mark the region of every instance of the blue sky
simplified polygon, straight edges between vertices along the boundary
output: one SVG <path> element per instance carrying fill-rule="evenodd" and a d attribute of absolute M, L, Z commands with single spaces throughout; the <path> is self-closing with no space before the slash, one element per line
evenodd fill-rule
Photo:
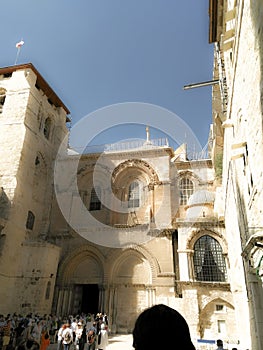
<path fill-rule="evenodd" d="M 127 102 L 141 102 L 156 105 L 171 111 L 184 120 L 193 131 L 202 146 L 206 145 L 211 119 L 211 87 L 205 87 L 184 91 L 183 85 L 212 79 L 213 47 L 208 42 L 208 0 L 61 0 L 9 0 L 2 3 L 0 28 L 1 32 L 0 63 L 2 67 L 14 64 L 17 51 L 14 44 L 22 39 L 25 43 L 20 52 L 17 64 L 32 62 L 70 110 L 73 126 L 86 115 L 109 105 Z M 125 138 L 136 138 L 145 137 L 144 130 L 125 125 L 121 131 L 119 126 L 95 136 L 94 143 L 110 143 Z M 95 117 L 90 119 L 91 124 L 98 122 Z"/>

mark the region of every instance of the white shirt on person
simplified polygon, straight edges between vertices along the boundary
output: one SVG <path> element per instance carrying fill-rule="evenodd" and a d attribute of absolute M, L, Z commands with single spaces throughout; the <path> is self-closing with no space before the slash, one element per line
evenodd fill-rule
<path fill-rule="evenodd" d="M 65 341 L 65 336 L 67 332 L 70 332 L 71 337 L 71 341 L 73 341 L 73 333 L 71 328 L 68 327 L 64 329 L 62 333 L 62 336 L 63 344 L 68 344 L 66 340 Z"/>

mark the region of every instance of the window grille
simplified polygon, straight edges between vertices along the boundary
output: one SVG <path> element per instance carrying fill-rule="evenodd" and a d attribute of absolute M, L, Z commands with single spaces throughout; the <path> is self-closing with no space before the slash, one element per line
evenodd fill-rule
<path fill-rule="evenodd" d="M 128 200 L 128 207 L 131 208 L 135 208 L 140 206 L 140 186 L 138 182 L 136 180 L 129 185 Z"/>
<path fill-rule="evenodd" d="M 185 178 L 181 179 L 179 184 L 180 198 L 180 205 L 186 205 L 190 196 L 193 194 L 194 190 L 194 186 L 192 181 L 188 178 Z"/>
<path fill-rule="evenodd" d="M 225 282 L 227 278 L 226 271 L 226 266 L 225 261 L 220 244 L 216 240 L 210 236 L 206 235 L 197 240 L 194 247 L 194 258 L 193 256 L 194 263 L 195 279 L 198 281 L 224 282 Z"/>
<path fill-rule="evenodd" d="M 90 205 L 89 210 L 91 211 L 100 210 L 101 208 L 101 200 L 100 202 L 101 195 L 101 191 L 100 187 L 96 186 L 95 188 L 93 187 L 91 192 L 90 201 Z"/>
<path fill-rule="evenodd" d="M 216 304 L 216 311 L 223 311 L 224 309 L 224 305 L 220 304 Z"/>

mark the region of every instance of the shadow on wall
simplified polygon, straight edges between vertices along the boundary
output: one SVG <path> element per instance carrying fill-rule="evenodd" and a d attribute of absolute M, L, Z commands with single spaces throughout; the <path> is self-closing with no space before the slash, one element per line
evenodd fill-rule
<path fill-rule="evenodd" d="M 10 201 L 3 188 L 2 186 L 0 189 L 0 255 L 2 254 L 3 246 L 4 248 L 5 238 L 5 234 L 2 234 L 2 232 L 5 226 L 7 220 L 9 216 L 10 206 L 11 206 Z"/>
<path fill-rule="evenodd" d="M 0 219 L 7 220 L 9 215 L 10 207 L 10 201 L 7 196 L 2 186 L 0 189 Z"/>

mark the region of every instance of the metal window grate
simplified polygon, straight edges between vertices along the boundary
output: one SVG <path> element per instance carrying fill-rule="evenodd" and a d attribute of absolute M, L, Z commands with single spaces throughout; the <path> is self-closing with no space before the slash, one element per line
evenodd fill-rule
<path fill-rule="evenodd" d="M 128 207 L 131 208 L 139 207 L 140 205 L 140 186 L 138 182 L 136 181 L 135 181 L 131 183 L 129 187 L 128 200 Z"/>
<path fill-rule="evenodd" d="M 195 278 L 199 281 L 224 282 L 225 282 L 227 278 L 225 261 L 220 244 L 216 240 L 210 236 L 206 235 L 198 239 L 194 247 L 194 258 L 193 256 L 194 264 Z"/>
<path fill-rule="evenodd" d="M 186 205 L 190 196 L 193 194 L 194 190 L 194 186 L 192 181 L 188 178 L 182 178 L 179 184 L 180 196 L 180 205 Z"/>
<path fill-rule="evenodd" d="M 101 208 L 101 203 L 100 199 L 101 193 L 100 187 L 95 186 L 97 187 L 94 188 L 93 186 L 91 193 L 90 201 L 90 205 L 89 210 L 91 211 L 100 210 Z"/>

